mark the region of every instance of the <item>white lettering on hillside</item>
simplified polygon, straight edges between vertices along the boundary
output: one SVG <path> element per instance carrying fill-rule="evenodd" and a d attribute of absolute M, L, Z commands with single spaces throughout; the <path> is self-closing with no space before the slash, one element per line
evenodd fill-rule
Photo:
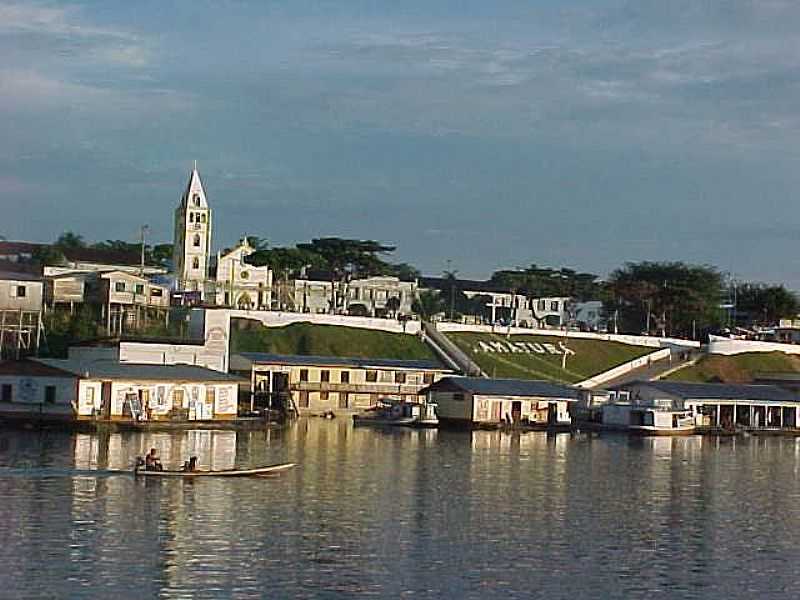
<path fill-rule="evenodd" d="M 473 346 L 473 352 L 495 353 L 504 354 L 512 353 L 561 355 L 565 354 L 569 356 L 575 354 L 575 351 L 565 346 L 563 342 L 559 342 L 555 345 L 551 343 L 511 342 L 492 341 L 486 342 L 482 341 L 478 341 L 477 346 Z"/>

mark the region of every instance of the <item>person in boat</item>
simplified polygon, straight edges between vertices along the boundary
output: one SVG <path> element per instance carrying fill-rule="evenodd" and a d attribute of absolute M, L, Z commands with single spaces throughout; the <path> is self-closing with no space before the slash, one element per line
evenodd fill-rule
<path fill-rule="evenodd" d="M 197 456 L 192 456 L 189 460 L 185 462 L 182 468 L 182 472 L 193 472 L 197 470 L 196 466 L 197 464 Z"/>
<path fill-rule="evenodd" d="M 150 452 L 146 455 L 145 460 L 145 470 L 154 471 L 163 471 L 163 466 L 159 459 L 156 448 L 151 448 Z"/>

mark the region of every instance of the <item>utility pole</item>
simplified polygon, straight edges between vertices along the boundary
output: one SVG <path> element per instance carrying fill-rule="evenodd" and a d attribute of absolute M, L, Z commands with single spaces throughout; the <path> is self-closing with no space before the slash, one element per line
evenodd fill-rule
<path fill-rule="evenodd" d="M 144 275 L 145 259 L 145 237 L 146 233 L 149 229 L 149 225 L 145 224 L 141 226 L 140 233 L 141 246 L 140 265 L 140 275 L 143 276 Z"/>

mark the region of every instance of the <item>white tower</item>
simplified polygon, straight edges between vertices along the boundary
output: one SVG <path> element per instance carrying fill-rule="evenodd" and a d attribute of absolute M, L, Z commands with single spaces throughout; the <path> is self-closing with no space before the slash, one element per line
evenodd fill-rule
<path fill-rule="evenodd" d="M 208 277 L 209 261 L 211 246 L 211 213 L 195 162 L 186 189 L 175 212 L 174 259 L 174 267 L 178 291 L 199 291 L 204 294 L 206 281 Z"/>

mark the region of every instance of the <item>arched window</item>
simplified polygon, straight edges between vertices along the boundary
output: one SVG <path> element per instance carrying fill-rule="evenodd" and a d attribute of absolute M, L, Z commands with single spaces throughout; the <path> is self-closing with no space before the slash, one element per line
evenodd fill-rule
<path fill-rule="evenodd" d="M 193 239 L 193 246 L 196 247 L 200 247 L 200 235 L 196 233 Z"/>
<path fill-rule="evenodd" d="M 200 198 L 199 194 L 194 194 L 193 201 L 194 201 L 194 205 L 198 207 L 200 206 Z"/>
<path fill-rule="evenodd" d="M 200 262 L 198 257 L 194 257 L 192 263 L 192 268 L 195 269 L 199 269 L 200 265 Z"/>
<path fill-rule="evenodd" d="M 190 223 L 193 223 L 194 221 L 194 214 L 195 213 L 191 212 L 189 214 L 189 219 Z"/>
<path fill-rule="evenodd" d="M 206 223 L 206 214 L 204 213 L 200 215 L 200 222 L 205 223 Z"/>

